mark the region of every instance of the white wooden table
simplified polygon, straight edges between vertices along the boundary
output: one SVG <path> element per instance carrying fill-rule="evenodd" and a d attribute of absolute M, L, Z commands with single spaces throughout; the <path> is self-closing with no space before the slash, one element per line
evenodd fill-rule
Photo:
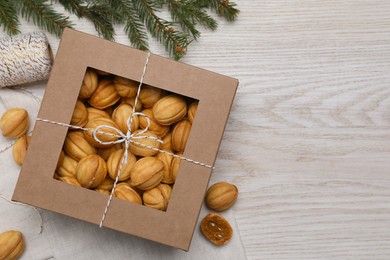
<path fill-rule="evenodd" d="M 238 232 L 230 248 L 218 249 L 211 247 L 199 237 L 195 237 L 197 251 L 185 257 L 193 259 L 217 255 L 232 259 L 233 248 L 241 259 L 246 257 L 241 252 L 240 237 L 248 259 L 389 259 L 390 251 L 390 2 L 386 0 L 326 0 L 322 1 L 304 0 L 268 0 L 237 1 L 241 12 L 238 21 L 230 25 L 222 19 L 217 32 L 204 31 L 199 41 L 190 46 L 189 54 L 181 61 L 238 78 L 240 85 L 221 148 L 211 183 L 224 180 L 235 183 L 240 191 L 239 200 L 232 210 L 226 213 L 229 219 L 237 222 Z M 37 259 L 53 256 L 57 259 L 114 259 L 115 251 L 124 251 L 127 246 L 140 249 L 129 251 L 130 259 L 154 257 L 183 259 L 184 255 L 134 238 L 128 246 L 125 238 L 119 239 L 120 243 L 109 243 L 111 239 L 121 235 L 107 231 L 102 231 L 58 215 L 44 213 L 44 222 L 47 227 L 42 236 L 36 236 L 38 248 L 30 249 L 41 253 Z M 36 218 L 33 211 L 23 208 L 16 209 L 18 213 L 7 220 L 7 224 L 16 228 L 23 226 L 26 214 L 31 218 Z M 93 27 L 88 22 L 75 20 L 77 29 L 93 33 Z M 98 239 L 91 245 L 78 237 L 100 237 L 99 232 L 107 232 L 106 241 Z M 55 249 L 54 238 L 67 236 L 75 238 Z M 4 158 L 0 170 L 0 185 L 4 184 L 5 175 L 17 175 L 17 171 L 5 174 Z M 166 55 L 162 47 L 153 41 L 151 46 L 154 53 Z M 126 37 L 118 27 L 117 42 L 127 43 Z M 36 27 L 23 22 L 22 32 L 35 31 Z M 43 84 L 30 88 L 41 97 L 44 90 Z M 0 192 L 10 197 L 12 190 L 8 187 L 0 186 Z M 50 37 L 53 50 L 57 49 L 58 39 Z M 27 232 L 36 233 L 38 226 L 27 227 Z M 78 248 L 70 254 L 60 253 L 69 251 L 69 247 Z M 11 153 L 5 155 L 11 166 Z M 82 251 L 75 243 L 84 243 Z M 1 202 L 0 207 L 8 207 L 5 202 Z M 54 251 L 57 255 L 42 254 Z M 17 181 L 14 176 L 11 186 Z"/>

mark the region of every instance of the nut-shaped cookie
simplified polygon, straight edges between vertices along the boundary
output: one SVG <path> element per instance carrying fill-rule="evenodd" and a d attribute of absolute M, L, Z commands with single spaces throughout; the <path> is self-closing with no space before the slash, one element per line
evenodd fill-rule
<path fill-rule="evenodd" d="M 58 179 L 61 181 L 72 185 L 81 187 L 81 185 L 76 178 L 77 177 L 71 176 L 68 176 L 64 177 L 59 177 Z"/>
<path fill-rule="evenodd" d="M 187 142 L 191 129 L 191 124 L 187 119 L 183 119 L 174 126 L 172 133 L 172 146 L 174 151 L 180 152 L 184 152 Z"/>
<path fill-rule="evenodd" d="M 65 155 L 63 161 L 62 165 L 57 169 L 56 173 L 61 177 L 75 177 L 76 175 L 76 169 L 78 162 L 73 159 L 69 156 Z"/>
<path fill-rule="evenodd" d="M 95 154 L 92 154 L 80 160 L 77 166 L 76 171 L 76 177 L 81 186 L 87 188 L 94 188 L 100 185 L 104 180 L 106 178 L 107 170 L 106 162 L 99 156 Z"/>
<path fill-rule="evenodd" d="M 94 119 L 102 117 L 109 118 L 110 118 L 109 114 L 106 111 L 92 107 L 88 107 L 87 109 L 88 113 L 87 121 L 92 121 Z"/>
<path fill-rule="evenodd" d="M 124 182 L 120 182 L 122 183 L 126 183 L 133 189 L 142 197 L 142 195 L 145 191 L 140 189 L 136 187 L 131 185 L 131 180 L 129 179 Z"/>
<path fill-rule="evenodd" d="M 21 136 L 27 133 L 29 126 L 29 121 L 28 114 L 26 110 L 21 108 L 13 108 L 9 109 L 1 116 L 0 121 L 0 130 L 1 130 L 4 137 L 11 138 L 16 138 Z"/>
<path fill-rule="evenodd" d="M 151 86 L 144 85 L 141 90 L 140 92 L 139 99 L 142 103 L 145 108 L 151 108 L 160 98 L 162 94 L 162 90 Z"/>
<path fill-rule="evenodd" d="M 138 89 L 139 83 L 135 81 L 118 76 L 115 76 L 114 79 L 114 83 L 115 89 L 120 96 L 125 97 L 132 97 L 136 96 Z"/>
<path fill-rule="evenodd" d="M 114 110 L 111 117 L 113 121 L 117 124 L 119 128 L 123 133 L 127 133 L 128 129 L 127 121 L 130 116 L 132 115 L 133 109 L 130 105 L 126 103 L 122 103 Z M 131 130 L 133 132 L 139 128 L 139 119 L 136 115 L 132 117 Z"/>
<path fill-rule="evenodd" d="M 186 101 L 182 97 L 172 94 L 174 95 L 169 95 L 164 97 L 157 102 L 153 107 L 153 112 L 154 118 L 159 124 L 164 125 L 170 125 L 179 121 L 187 114 L 187 108 Z"/>
<path fill-rule="evenodd" d="M 206 194 L 205 200 L 206 204 L 209 208 L 217 211 L 221 211 L 225 210 L 229 208 L 236 202 L 238 194 L 238 190 L 236 186 L 226 182 L 218 182 L 220 183 L 216 183 L 209 188 Z"/>
<path fill-rule="evenodd" d="M 67 134 L 64 144 L 64 148 L 68 155 L 74 159 L 74 160 L 78 161 L 85 157 L 85 156 L 96 153 L 96 149 L 86 140 L 85 135 L 82 131 L 72 131 Z"/>
<path fill-rule="evenodd" d="M 107 167 L 109 176 L 114 180 L 115 180 L 118 174 L 120 164 L 122 163 L 122 159 L 125 151 L 125 149 L 119 149 L 121 150 L 114 151 L 109 157 L 107 163 Z M 118 180 L 120 181 L 124 181 L 130 178 L 130 172 L 136 161 L 137 160 L 135 156 L 129 152 L 128 155 L 127 159 L 127 163 L 123 163 L 121 170 L 121 173 Z"/>
<path fill-rule="evenodd" d="M 143 201 L 145 206 L 165 211 L 167 208 L 169 200 L 171 195 L 172 189 L 169 185 L 165 184 L 159 184 L 159 185 L 152 189 L 148 190 L 143 193 Z"/>
<path fill-rule="evenodd" d="M 172 131 L 171 131 L 166 134 L 168 135 L 165 135 L 162 139 L 163 142 L 160 147 L 161 150 L 171 151 L 173 150 L 172 141 L 171 142 L 172 136 Z"/>
<path fill-rule="evenodd" d="M 117 102 L 120 98 L 119 94 L 115 91 L 114 85 L 111 81 L 107 79 L 102 79 L 98 84 L 98 86 L 96 90 L 89 99 L 88 101 L 90 105 L 96 108 L 103 109 L 104 109 L 113 105 Z"/>
<path fill-rule="evenodd" d="M 99 126 L 103 125 L 107 125 L 118 129 L 119 128 L 115 122 L 109 118 L 101 117 L 88 122 L 84 128 L 95 129 Z M 100 128 L 99 130 L 96 135 L 99 139 L 100 141 L 105 142 L 112 142 L 118 140 L 118 136 L 107 135 L 107 134 L 112 134 L 116 135 L 118 134 L 115 130 L 108 128 Z M 95 140 L 93 136 L 93 131 L 83 131 L 84 133 L 85 138 L 89 143 L 95 147 L 102 148 L 107 148 L 112 146 L 115 144 L 102 144 Z M 98 133 L 99 132 L 104 132 L 102 133 Z M 104 133 L 108 133 L 106 134 L 102 134 Z"/>
<path fill-rule="evenodd" d="M 187 115 L 188 113 L 188 119 L 192 125 L 193 123 L 193 122 L 198 106 L 198 102 L 196 101 L 194 102 L 189 105 Z"/>
<path fill-rule="evenodd" d="M 150 131 L 156 134 L 159 138 L 163 138 L 169 131 L 170 130 L 170 126 L 162 125 L 156 122 L 155 118 L 154 120 L 152 109 L 146 109 L 142 110 L 143 115 L 144 114 L 148 117 L 150 121 L 150 125 L 148 129 Z M 144 129 L 147 127 L 148 123 L 147 119 L 143 116 L 139 116 L 139 124 L 140 128 Z"/>
<path fill-rule="evenodd" d="M 121 199 L 136 203 L 141 204 L 142 204 L 142 200 L 140 195 L 132 188 L 131 188 L 129 184 L 125 183 L 119 183 L 116 187 L 114 192 L 114 196 Z"/>
<path fill-rule="evenodd" d="M 170 184 L 174 183 L 174 181 L 171 170 L 170 171 L 172 161 L 174 157 L 171 155 L 161 152 L 159 152 L 156 156 L 156 158 L 160 159 L 164 164 L 164 169 L 162 183 Z M 173 153 L 172 152 L 171 150 L 167 150 L 165 151 Z"/>
<path fill-rule="evenodd" d="M 164 166 L 162 161 L 154 157 L 145 157 L 140 159 L 136 162 L 131 170 L 130 181 L 130 185 L 142 190 L 148 190 L 153 188 L 157 186 L 161 181 L 163 176 Z"/>
<path fill-rule="evenodd" d="M 130 97 L 132 98 L 122 98 L 122 102 L 125 103 L 129 104 L 130 106 L 134 107 L 135 101 L 135 97 Z M 136 111 L 139 112 L 142 110 L 142 104 L 140 100 L 138 100 L 137 103 L 136 107 Z"/>
<path fill-rule="evenodd" d="M 84 77 L 82 85 L 79 93 L 79 97 L 82 98 L 88 98 L 94 93 L 97 88 L 98 84 L 98 77 L 96 73 L 93 69 L 87 69 L 86 73 Z"/>
<path fill-rule="evenodd" d="M 102 157 L 105 161 L 107 161 L 110 155 L 117 150 L 121 149 L 121 144 L 119 143 L 107 148 L 99 148 L 97 152 L 98 155 Z"/>
<path fill-rule="evenodd" d="M 99 189 L 111 191 L 114 185 L 114 180 L 107 176 L 104 180 L 104 181 L 99 184 L 95 189 Z"/>
<path fill-rule="evenodd" d="M 24 239 L 22 233 L 18 231 L 13 230 L 9 230 L 5 232 L 0 234 L 0 259 L 3 260 L 14 260 L 19 259 L 19 258 L 22 254 L 24 252 L 25 246 Z"/>
<path fill-rule="evenodd" d="M 13 157 L 16 163 L 21 166 L 23 163 L 28 147 L 31 140 L 31 136 L 23 135 L 16 141 L 13 147 Z"/>
<path fill-rule="evenodd" d="M 109 195 L 112 193 L 108 190 L 102 189 L 97 188 L 93 189 L 97 192 L 110 196 Z"/>
<path fill-rule="evenodd" d="M 84 104 L 79 100 L 77 100 L 73 114 L 71 120 L 71 125 L 74 125 L 82 127 L 85 126 L 88 120 L 88 111 Z"/>
<path fill-rule="evenodd" d="M 174 182 L 176 182 L 176 180 L 179 170 L 181 159 L 177 157 L 174 157 L 172 160 L 170 170 L 170 175 Z M 176 155 L 181 156 L 182 156 L 182 153 L 179 153 Z"/>
<path fill-rule="evenodd" d="M 158 151 L 139 145 L 135 143 L 130 143 L 129 147 L 129 151 L 135 155 L 140 156 L 154 156 Z M 140 139 L 131 139 L 134 140 L 134 141 L 144 145 L 158 149 L 160 148 L 161 143 L 153 139 L 147 138 L 142 138 Z M 158 138 L 158 136 L 150 131 L 147 131 L 140 136 L 148 136 L 156 138 Z M 133 133 L 138 133 L 142 130 L 137 130 Z"/>

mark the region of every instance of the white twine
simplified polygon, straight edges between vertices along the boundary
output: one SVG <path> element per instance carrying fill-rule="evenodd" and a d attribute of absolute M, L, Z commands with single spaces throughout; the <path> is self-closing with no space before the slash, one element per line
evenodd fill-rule
<path fill-rule="evenodd" d="M 164 153 L 173 157 L 182 159 L 191 163 L 206 167 L 207 168 L 214 169 L 214 167 L 200 162 L 183 156 L 174 154 L 170 152 L 163 150 L 150 146 L 144 144 L 130 139 L 129 142 L 137 145 L 140 146 L 154 150 L 159 152 Z M 35 120 L 47 123 L 53 124 L 78 130 L 89 131 L 93 132 L 95 129 L 79 127 L 79 126 L 72 125 L 49 120 L 40 118 L 38 118 Z M 117 141 L 113 141 L 109 143 L 113 144 L 125 142 L 125 138 L 127 140 L 126 135 L 120 130 L 115 128 L 118 134 L 109 133 L 101 131 L 96 131 L 96 133 L 119 138 Z M 157 138 L 150 136 L 139 136 L 137 137 L 143 138 L 152 139 L 157 141 L 163 143 L 163 141 Z M 107 127 L 107 128 L 111 128 L 111 126 L 109 126 L 101 125 L 100 128 Z M 98 142 L 103 143 L 100 139 L 94 139 Z M 130 138 L 134 138 L 134 134 L 133 136 Z"/>
<path fill-rule="evenodd" d="M 16 140 L 12 141 L 11 143 L 4 147 L 0 149 L 0 153 L 2 153 L 6 151 L 14 146 L 16 142 Z"/>
<path fill-rule="evenodd" d="M 23 203 L 11 201 L 11 200 L 2 195 L 0 195 L 0 199 L 1 198 L 11 204 L 16 205 L 28 207 L 34 210 L 37 214 L 39 218 L 40 224 L 40 228 L 39 233 L 40 235 L 43 231 L 43 219 L 41 214 L 37 208 Z M 33 98 L 38 104 L 39 106 L 41 103 L 41 99 L 38 97 L 31 91 L 22 87 L 12 87 L 11 89 L 19 90 L 24 93 Z M 6 151 L 14 146 L 16 142 L 19 138 L 15 140 L 14 140 L 9 144 L 6 146 L 2 148 L 0 148 L 0 154 Z M 29 135 L 34 131 L 30 131 L 26 133 Z M 0 99 L 1 101 L 1 96 Z"/>
<path fill-rule="evenodd" d="M 0 39 L 0 88 L 3 87 L 16 85 L 46 79 L 48 79 L 52 64 L 52 53 L 46 35 L 42 32 L 35 32 L 31 33 L 23 34 L 13 37 L 7 37 Z"/>
<path fill-rule="evenodd" d="M 23 203 L 11 201 L 11 200 L 2 195 L 0 195 L 0 199 L 1 198 L 11 204 L 15 205 L 24 206 L 28 207 L 32 209 L 37 213 L 40 223 L 40 229 L 38 234 L 41 234 L 43 231 L 43 219 L 41 214 L 38 209 L 34 207 Z"/>
<path fill-rule="evenodd" d="M 13 86 L 15 87 L 11 87 L 8 89 L 17 90 L 18 90 L 23 93 L 27 95 L 32 97 L 37 103 L 39 106 L 41 103 L 41 98 L 39 98 L 39 97 L 35 95 L 35 93 L 23 87 L 19 86 Z"/>
<path fill-rule="evenodd" d="M 123 165 L 127 163 L 128 157 L 128 149 L 131 142 L 139 146 L 143 147 L 159 152 L 169 155 L 175 158 L 178 158 L 203 167 L 214 169 L 214 167 L 192 159 L 163 150 L 136 141 L 134 140 L 141 139 L 151 139 L 161 143 L 163 143 L 163 141 L 159 139 L 152 136 L 141 135 L 147 132 L 150 126 L 150 120 L 145 114 L 135 111 L 138 101 L 141 89 L 146 72 L 147 66 L 149 61 L 150 53 L 148 52 L 141 79 L 138 88 L 137 95 L 136 95 L 132 113 L 127 120 L 127 124 L 128 128 L 126 134 L 121 131 L 121 130 L 109 125 L 101 125 L 93 129 L 89 128 L 85 128 L 68 124 L 57 122 L 46 119 L 38 118 L 35 120 L 66 127 L 85 131 L 92 131 L 93 138 L 98 142 L 105 145 L 112 144 L 125 143 L 125 151 L 122 157 L 121 163 L 120 163 L 116 178 L 99 225 L 100 229 L 102 227 L 111 203 L 115 189 L 119 180 L 120 175 L 122 171 Z M 136 133 L 132 133 L 131 128 L 133 116 L 143 116 L 147 121 L 147 126 L 143 130 Z M 110 136 L 117 137 L 118 139 L 114 141 L 104 141 L 100 140 L 97 134 L 107 135 Z M 110 129 L 117 133 L 114 134 L 102 131 L 100 129 Z"/>

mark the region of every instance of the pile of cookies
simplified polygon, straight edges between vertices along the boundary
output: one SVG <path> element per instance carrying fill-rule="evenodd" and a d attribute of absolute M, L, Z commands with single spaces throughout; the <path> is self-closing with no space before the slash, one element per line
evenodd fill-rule
<path fill-rule="evenodd" d="M 128 130 L 128 118 L 132 115 L 130 127 L 135 141 L 141 144 L 129 143 L 127 162 L 122 164 L 122 158 L 125 152 L 125 143 L 115 143 L 118 139 L 118 133 L 110 128 L 98 128 L 107 135 L 97 132 L 96 136 L 100 142 L 94 138 L 93 131 L 83 130 L 69 130 L 67 134 L 54 177 L 60 181 L 90 189 L 109 195 L 120 168 L 121 173 L 113 196 L 160 210 L 166 210 L 172 189 L 179 169 L 180 159 L 158 151 L 157 149 L 180 155 L 184 152 L 198 104 L 195 100 L 172 93 L 147 85 L 142 86 L 135 110 L 145 115 L 133 115 L 133 109 L 138 89 L 138 82 L 89 68 L 86 72 L 70 124 L 93 130 L 102 125 L 112 126 L 126 134 Z M 147 132 L 139 133 L 147 128 Z"/>

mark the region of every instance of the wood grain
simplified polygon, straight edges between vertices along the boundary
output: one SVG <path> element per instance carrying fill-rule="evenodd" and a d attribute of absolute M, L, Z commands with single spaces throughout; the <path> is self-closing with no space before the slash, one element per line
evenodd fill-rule
<path fill-rule="evenodd" d="M 241 13 L 237 22 L 231 25 L 220 19 L 219 31 L 214 32 L 204 31 L 199 41 L 190 46 L 189 55 L 184 58 L 184 62 L 236 77 L 240 80 L 240 85 L 218 158 L 216 168 L 211 183 L 226 180 L 233 182 L 239 187 L 240 197 L 233 210 L 248 259 L 389 259 L 390 251 L 390 29 L 390 2 L 386 0 L 326 0 L 322 1 L 302 0 L 245 1 L 237 0 Z M 76 20 L 78 30 L 93 32 L 93 28 L 89 23 Z M 166 55 L 163 49 L 155 42 L 151 42 L 153 52 Z M 118 42 L 127 43 L 126 37 L 118 27 Z M 31 31 L 37 28 L 24 23 L 24 31 Z M 57 38 L 49 37 L 55 50 L 58 43 Z"/>
<path fill-rule="evenodd" d="M 231 66 L 223 72 L 234 71 L 241 80 L 241 87 L 238 94 L 221 150 L 218 170 L 213 176 L 223 180 L 222 175 L 227 173 L 239 185 L 241 196 L 235 210 L 242 239 L 249 259 L 388 259 L 390 247 L 390 188 L 389 164 L 390 53 L 390 3 L 383 1 L 265 1 L 261 4 L 257 2 L 245 3 L 240 22 L 243 30 L 237 30 L 229 42 L 239 50 L 231 59 Z"/>

